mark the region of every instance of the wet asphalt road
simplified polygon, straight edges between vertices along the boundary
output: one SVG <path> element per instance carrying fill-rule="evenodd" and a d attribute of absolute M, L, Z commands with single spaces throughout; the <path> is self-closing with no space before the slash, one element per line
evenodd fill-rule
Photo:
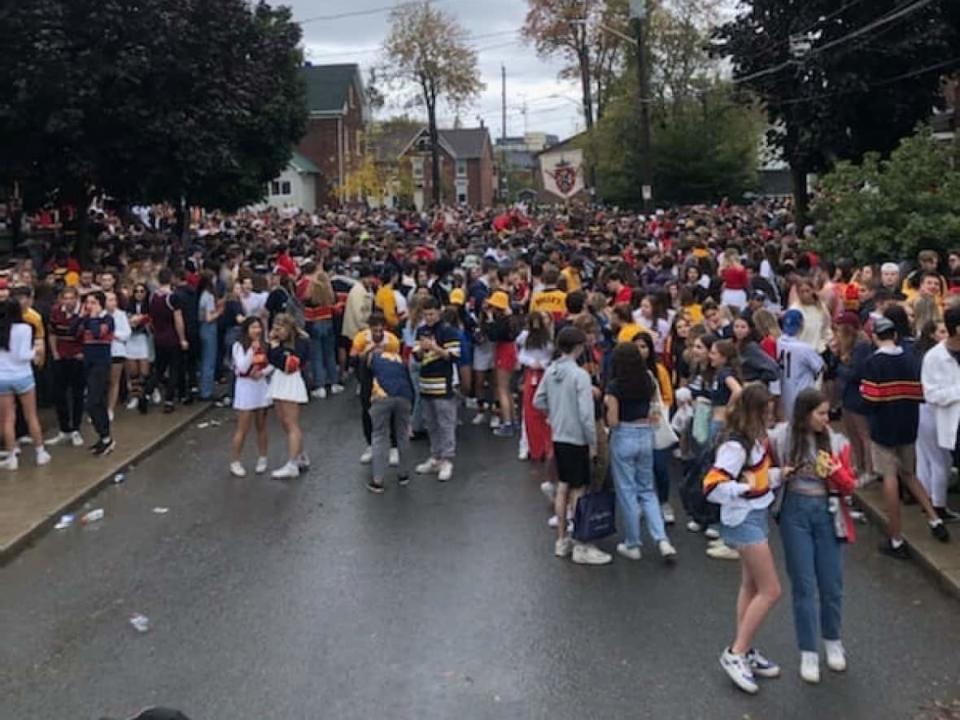
<path fill-rule="evenodd" d="M 150 703 L 181 707 L 194 720 L 425 718 L 579 720 L 633 718 L 913 718 L 931 701 L 960 698 L 960 604 L 940 592 L 916 567 L 877 556 L 875 530 L 867 528 L 847 556 L 845 634 L 851 668 L 844 677 L 826 672 L 820 687 L 805 686 L 799 678 L 787 594 L 763 630 L 758 644 L 784 666 L 785 677 L 764 683 L 760 696 L 751 699 L 733 688 L 717 665 L 717 655 L 731 637 L 738 565 L 706 559 L 701 538 L 673 528 L 681 560 L 672 570 L 653 558 L 588 569 L 554 558 L 537 466 L 516 462 L 514 444 L 471 426 L 461 428 L 459 457 L 451 484 L 418 478 L 405 490 L 391 483 L 385 496 L 372 496 L 363 487 L 366 470 L 357 464 L 362 442 L 356 399 L 350 394 L 310 406 L 303 421 L 315 470 L 289 484 L 258 477 L 235 480 L 226 473 L 230 427 L 188 430 L 130 472 L 128 483 L 105 490 L 94 503 L 106 509 L 106 519 L 97 526 L 50 533 L 0 572 L 0 720 L 123 717 Z M 135 611 L 149 616 L 153 628 L 139 635 L 127 622 Z M 283 455 L 277 430 L 271 456 L 275 467 Z M 416 459 L 425 456 L 426 444 L 415 443 Z"/>

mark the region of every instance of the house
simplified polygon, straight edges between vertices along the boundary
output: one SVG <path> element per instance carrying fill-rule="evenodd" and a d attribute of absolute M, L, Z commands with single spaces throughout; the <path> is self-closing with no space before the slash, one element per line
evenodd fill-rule
<path fill-rule="evenodd" d="M 321 182 L 322 173 L 315 163 L 295 150 L 285 170 L 275 179 L 268 184 L 266 197 L 259 207 L 269 207 L 278 209 L 293 208 L 299 209 L 312 213 L 318 209 L 318 193 L 317 189 Z"/>
<path fill-rule="evenodd" d="M 343 197 L 342 186 L 347 175 L 357 170 L 363 162 L 364 150 L 364 132 L 370 116 L 359 66 L 355 64 L 327 65 L 308 65 L 299 69 L 305 84 L 309 115 L 307 131 L 297 147 L 298 152 L 319 169 L 320 177 L 316 189 L 316 205 L 337 204 L 349 198 Z"/>
<path fill-rule="evenodd" d="M 586 181 L 587 168 L 584 159 L 582 144 L 585 139 L 585 134 L 581 133 L 544 149 L 535 155 L 539 172 L 536 173 L 537 197 L 541 202 L 550 203 L 577 201 L 589 202 L 591 198 Z"/>
<path fill-rule="evenodd" d="M 949 78 L 944 78 L 943 85 L 944 106 L 943 110 L 936 110 L 931 120 L 931 125 L 935 135 L 939 140 L 950 141 L 954 138 L 957 130 L 960 126 L 960 75 Z"/>
<path fill-rule="evenodd" d="M 483 207 L 492 205 L 497 185 L 497 178 L 492 145 L 488 129 L 482 125 L 476 128 L 442 129 L 438 130 L 441 195 L 443 204 Z M 398 159 L 401 174 L 409 173 L 409 177 L 412 181 L 413 201 L 418 210 L 432 203 L 431 145 L 428 128 L 421 128 L 409 140 L 399 155 Z"/>
<path fill-rule="evenodd" d="M 495 150 L 499 172 L 503 185 L 502 189 L 503 197 L 511 199 L 523 195 L 527 197 L 535 196 L 539 172 L 536 154 L 560 142 L 556 135 L 539 132 L 530 132 L 522 136 L 502 137 L 496 140 Z"/>

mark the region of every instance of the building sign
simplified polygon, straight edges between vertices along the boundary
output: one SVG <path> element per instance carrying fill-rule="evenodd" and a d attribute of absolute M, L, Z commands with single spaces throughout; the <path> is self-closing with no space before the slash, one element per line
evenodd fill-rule
<path fill-rule="evenodd" d="M 584 189 L 583 174 L 583 152 L 580 148 L 541 155 L 542 181 L 545 190 L 566 199 L 576 194 Z"/>

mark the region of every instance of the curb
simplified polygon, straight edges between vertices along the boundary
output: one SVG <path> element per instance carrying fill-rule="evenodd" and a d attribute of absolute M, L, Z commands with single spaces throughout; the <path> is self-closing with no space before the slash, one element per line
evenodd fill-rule
<path fill-rule="evenodd" d="M 159 434 L 138 449 L 130 459 L 118 467 L 113 467 L 60 505 L 53 513 L 42 519 L 16 537 L 5 546 L 0 547 L 0 567 L 6 566 L 21 553 L 52 528 L 61 515 L 79 507 L 87 500 L 97 494 L 106 486 L 110 484 L 116 473 L 131 464 L 137 463 L 160 448 L 198 419 L 214 409 L 216 405 L 203 403 L 189 411 L 180 422 Z"/>
<path fill-rule="evenodd" d="M 916 561 L 926 574 L 936 581 L 937 585 L 943 590 L 954 597 L 960 600 L 960 572 L 953 577 L 942 567 L 936 563 L 930 555 L 918 544 L 913 536 L 913 532 L 905 527 L 903 531 L 903 538 L 911 553 L 911 559 Z M 857 490 L 854 494 L 859 505 L 881 528 L 885 529 L 887 524 L 886 517 L 881 505 L 861 490 Z M 957 542 L 957 538 L 953 537 L 951 542 Z"/>

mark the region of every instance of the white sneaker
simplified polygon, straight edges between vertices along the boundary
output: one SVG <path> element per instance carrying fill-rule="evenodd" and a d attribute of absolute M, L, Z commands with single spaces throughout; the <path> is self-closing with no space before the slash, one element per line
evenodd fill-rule
<path fill-rule="evenodd" d="M 258 457 L 255 467 L 255 474 L 262 474 L 267 471 L 268 465 L 268 457 Z"/>
<path fill-rule="evenodd" d="M 573 545 L 572 541 L 570 537 L 565 537 L 565 538 L 555 540 L 555 556 L 560 557 L 566 557 L 570 555 L 572 551 Z"/>
<path fill-rule="evenodd" d="M 154 405 L 160 405 L 162 401 L 162 396 L 159 390 L 155 389 L 151 396 L 151 400 Z"/>
<path fill-rule="evenodd" d="M 318 388 L 314 390 L 311 394 L 312 397 L 316 399 L 327 399 L 327 393 L 326 389 L 322 387 L 318 387 Z"/>
<path fill-rule="evenodd" d="M 309 470 L 311 463 L 309 456 L 305 451 L 300 453 L 297 459 L 297 463 L 299 470 L 304 471 Z"/>
<path fill-rule="evenodd" d="M 548 527 L 553 528 L 557 528 L 559 524 L 558 517 L 554 513 L 548 520 Z"/>
<path fill-rule="evenodd" d="M 430 457 L 429 459 L 415 467 L 415 472 L 422 475 L 429 474 L 434 474 L 438 472 L 440 468 L 440 461 Z"/>
<path fill-rule="evenodd" d="M 666 502 L 661 504 L 661 511 L 664 523 L 668 525 L 674 524 L 676 520 L 674 511 L 670 503 Z"/>
<path fill-rule="evenodd" d="M 36 451 L 36 462 L 37 466 L 45 466 L 51 462 L 52 458 L 48 451 L 41 445 Z"/>
<path fill-rule="evenodd" d="M 712 548 L 721 546 L 725 544 L 722 539 L 718 539 L 710 540 L 706 543 L 708 548 Z"/>
<path fill-rule="evenodd" d="M 524 461 L 528 460 L 529 456 L 529 450 L 526 448 L 520 448 L 518 452 L 518 461 Z"/>
<path fill-rule="evenodd" d="M 363 453 L 360 458 L 360 463 L 364 465 L 372 463 L 373 454 L 372 447 L 368 446 Z"/>
<path fill-rule="evenodd" d="M 705 537 L 712 540 L 714 539 L 718 539 L 720 536 L 719 530 L 713 527 L 708 527 L 704 532 Z"/>
<path fill-rule="evenodd" d="M 546 481 L 540 484 L 540 490 L 549 501 L 553 505 L 557 489 L 556 484 L 548 481 Z"/>
<path fill-rule="evenodd" d="M 501 425 L 499 416 L 495 414 L 491 414 L 489 425 L 489 429 L 496 429 Z"/>
<path fill-rule="evenodd" d="M 341 394 L 345 390 L 344 386 L 340 384 L 335 383 L 331 385 L 330 392 L 332 395 L 336 395 Z"/>
<path fill-rule="evenodd" d="M 700 533 L 703 528 L 700 524 L 693 520 L 689 520 L 686 524 L 686 530 L 693 533 Z"/>
<path fill-rule="evenodd" d="M 612 556 L 609 554 L 590 544 L 575 543 L 572 553 L 572 561 L 577 564 L 594 565 L 605 565 L 612 562 Z"/>
<path fill-rule="evenodd" d="M 803 680 L 812 684 L 816 684 L 820 682 L 820 675 L 819 656 L 817 652 L 802 651 L 801 656 L 800 675 Z"/>
<path fill-rule="evenodd" d="M 844 672 L 847 668 L 847 664 L 845 656 L 845 651 L 841 640 L 824 640 L 827 666 L 831 671 L 838 672 Z"/>
<path fill-rule="evenodd" d="M 481 412 L 476 414 L 471 421 L 472 425 L 477 426 L 484 424 L 486 421 L 486 414 Z"/>
<path fill-rule="evenodd" d="M 724 544 L 709 547 L 706 551 L 707 556 L 714 559 L 729 560 L 739 560 L 740 556 L 738 551 Z"/>
<path fill-rule="evenodd" d="M 10 453 L 7 457 L 0 462 L 0 469 L 5 470 L 16 471 L 18 468 L 18 456 L 14 453 Z"/>
<path fill-rule="evenodd" d="M 46 445 L 56 446 L 65 443 L 71 439 L 71 433 L 65 433 L 61 431 L 54 436 L 44 441 Z"/>
<path fill-rule="evenodd" d="M 627 545 L 624 543 L 619 543 L 616 549 L 618 554 L 628 559 L 636 561 L 640 560 L 642 557 L 642 553 L 641 548 L 636 546 L 632 547 Z"/>
<path fill-rule="evenodd" d="M 399 465 L 400 458 L 398 448 L 390 448 L 388 462 L 389 466 L 395 467 Z"/>
<path fill-rule="evenodd" d="M 438 481 L 443 482 L 449 481 L 452 477 L 453 465 L 450 460 L 441 460 L 439 465 L 438 474 Z"/>
<path fill-rule="evenodd" d="M 745 656 L 735 654 L 727 647 L 720 657 L 720 662 L 721 666 L 733 682 L 742 690 L 750 694 L 756 694 L 759 689 L 752 671 Z"/>
<path fill-rule="evenodd" d="M 677 552 L 673 545 L 667 540 L 661 540 L 658 544 L 658 548 L 662 559 L 668 562 L 676 560 Z"/>
<path fill-rule="evenodd" d="M 29 445 L 33 443 L 32 439 L 29 435 L 25 435 L 20 437 L 16 439 L 17 444 L 22 445 Z"/>
<path fill-rule="evenodd" d="M 84 444 L 84 439 L 79 431 L 74 431 L 71 435 L 71 442 L 74 447 L 82 447 Z"/>
<path fill-rule="evenodd" d="M 283 466 L 273 471 L 270 475 L 274 478 L 298 478 L 300 473 L 298 465 L 295 462 L 289 461 Z"/>
<path fill-rule="evenodd" d="M 108 419 L 110 423 L 114 423 L 114 411 L 112 410 L 108 410 Z"/>
<path fill-rule="evenodd" d="M 135 410 L 138 406 L 138 397 L 132 397 L 127 401 L 126 408 L 128 410 Z"/>
<path fill-rule="evenodd" d="M 242 464 L 238 461 L 231 462 L 229 467 L 231 475 L 236 476 L 234 477 L 242 478 L 246 476 L 246 471 Z"/>

